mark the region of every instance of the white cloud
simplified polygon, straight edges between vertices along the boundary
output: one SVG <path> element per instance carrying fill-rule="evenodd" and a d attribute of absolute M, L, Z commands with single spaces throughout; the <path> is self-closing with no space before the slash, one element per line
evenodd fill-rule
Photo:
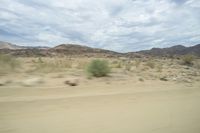
<path fill-rule="evenodd" d="M 57 45 L 60 43 L 78 43 L 90 46 L 109 49 L 119 51 L 133 51 L 155 47 L 164 47 L 179 44 L 191 45 L 200 42 L 200 35 L 199 37 L 200 29 L 200 4 L 198 0 L 178 1 L 180 0 L 101 0 L 47 0 L 43 1 L 39 0 L 1 0 L 0 9 L 0 40 L 8 41 L 25 45 L 47 45 L 52 46 Z"/>
<path fill-rule="evenodd" d="M 191 7 L 195 7 L 199 8 L 200 6 L 200 1 L 198 0 L 189 0 L 184 4 L 191 6 Z"/>

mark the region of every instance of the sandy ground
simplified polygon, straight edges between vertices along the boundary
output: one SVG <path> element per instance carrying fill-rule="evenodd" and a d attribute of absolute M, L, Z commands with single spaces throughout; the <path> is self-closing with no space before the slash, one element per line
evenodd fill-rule
<path fill-rule="evenodd" d="M 83 67 L 88 60 L 84 59 L 77 60 L 73 59 L 75 63 L 71 63 L 72 59 L 68 60 L 64 59 L 60 61 L 56 59 L 42 59 L 52 62 L 38 67 L 37 71 L 32 71 L 35 63 L 37 67 L 37 60 L 21 58 L 22 66 L 20 71 L 6 75 L 0 77 L 0 133 L 200 133 L 200 71 L 195 65 L 192 67 L 181 65 L 179 60 L 154 60 L 156 67 L 151 69 L 150 66 L 146 65 L 146 61 L 142 61 L 138 67 L 136 61 L 128 65 L 133 68 L 129 70 L 126 69 L 126 61 L 122 68 L 114 68 L 109 77 L 88 79 L 83 69 Z M 79 82 L 78 86 L 69 86 L 64 83 L 69 78 L 78 78 Z M 53 70 L 57 70 L 57 66 L 67 69 L 59 69 L 59 73 Z M 77 67 L 77 61 L 79 65 Z"/>
<path fill-rule="evenodd" d="M 129 80 L 109 81 L 105 79 L 82 80 L 79 86 L 72 87 L 64 85 L 56 86 L 48 85 L 50 86 L 22 87 L 17 87 L 9 86 L 0 88 L 0 132 L 3 133 L 200 133 L 200 85 L 198 82 L 191 84 L 159 81 L 155 80 L 142 82 L 129 78 Z M 55 80 L 52 84 L 59 84 L 59 82 Z"/>

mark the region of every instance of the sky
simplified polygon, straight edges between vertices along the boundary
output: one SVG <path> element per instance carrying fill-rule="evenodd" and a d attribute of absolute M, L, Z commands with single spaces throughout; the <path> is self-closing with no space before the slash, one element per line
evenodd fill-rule
<path fill-rule="evenodd" d="M 169 47 L 175 45 L 181 45 L 190 46 L 200 43 L 200 0 L 0 0 L 0 40 L 20 45 L 33 46 L 48 46 L 52 47 L 60 44 L 67 43 L 84 45 L 92 47 L 107 49 L 122 52 L 138 51 L 139 50 L 150 49 L 154 47 L 160 47 L 158 48 Z"/>

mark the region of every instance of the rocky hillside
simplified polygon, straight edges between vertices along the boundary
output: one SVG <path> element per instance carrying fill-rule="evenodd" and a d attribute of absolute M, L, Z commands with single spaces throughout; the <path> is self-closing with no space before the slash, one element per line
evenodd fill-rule
<path fill-rule="evenodd" d="M 78 55 L 78 56 L 82 55 L 80 56 L 89 56 L 87 57 L 93 56 L 110 57 L 122 56 L 121 55 L 121 54 L 116 52 L 102 49 L 93 48 L 85 46 L 74 44 L 62 44 L 60 45 L 59 45 L 55 47 L 48 50 L 50 52 L 54 55 L 63 56 L 67 55 L 74 56 Z"/>
<path fill-rule="evenodd" d="M 50 51 L 59 52 L 67 54 L 86 54 L 91 53 L 96 54 L 100 53 L 105 54 L 119 54 L 119 53 L 112 51 L 101 49 L 93 48 L 85 46 L 74 44 L 62 44 L 60 45 L 59 45 L 55 47 L 50 49 Z"/>
<path fill-rule="evenodd" d="M 95 56 L 102 57 L 115 57 L 122 56 L 122 54 L 112 51 L 102 49 L 92 48 L 90 47 L 73 44 L 62 44 L 52 48 L 44 47 L 32 47 L 20 48 L 12 49 L 14 48 L 9 48 L 3 49 L 5 48 L 0 48 L 0 53 L 8 54 L 6 53 L 8 53 L 15 56 L 30 57 L 35 56 L 50 56 L 48 57 L 57 56 L 84 56 L 91 57 Z"/>
<path fill-rule="evenodd" d="M 182 55 L 191 54 L 197 56 L 199 56 L 200 58 L 200 44 L 197 45 L 189 47 L 181 46 L 183 45 L 178 45 L 167 48 L 153 48 L 150 50 L 145 50 L 137 52 L 135 52 L 141 54 L 145 55 L 158 56 L 167 56 Z"/>

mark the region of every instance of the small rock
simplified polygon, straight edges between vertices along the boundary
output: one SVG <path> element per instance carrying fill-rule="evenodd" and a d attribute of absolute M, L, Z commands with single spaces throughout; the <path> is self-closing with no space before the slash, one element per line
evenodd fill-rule
<path fill-rule="evenodd" d="M 65 83 L 66 84 L 70 86 L 77 86 L 79 82 L 80 81 L 76 78 L 70 78 L 66 80 Z"/>
<path fill-rule="evenodd" d="M 182 73 L 182 76 L 186 76 L 187 74 L 186 73 Z"/>
<path fill-rule="evenodd" d="M 187 68 L 187 70 L 191 68 L 189 67 L 185 67 L 186 70 Z"/>
<path fill-rule="evenodd" d="M 34 77 L 36 78 L 30 78 L 21 82 L 23 86 L 30 86 L 28 87 L 33 86 L 40 84 L 44 82 L 42 78 Z"/>
<path fill-rule="evenodd" d="M 171 79 L 174 81 L 177 81 L 177 78 L 175 77 Z"/>
<path fill-rule="evenodd" d="M 168 81 L 167 77 L 165 76 L 163 77 L 161 77 L 160 80 L 163 81 Z"/>

